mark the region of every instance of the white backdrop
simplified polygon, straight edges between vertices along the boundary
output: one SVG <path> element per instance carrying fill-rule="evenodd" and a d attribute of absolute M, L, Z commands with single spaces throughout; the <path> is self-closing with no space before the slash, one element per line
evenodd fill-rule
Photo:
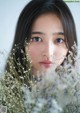
<path fill-rule="evenodd" d="M 0 72 L 2 72 L 4 68 L 5 63 L 5 59 L 7 58 L 9 51 L 10 51 L 14 36 L 16 24 L 18 17 L 22 9 L 30 0 L 12 0 L 14 1 L 10 0 L 0 0 Z M 80 43 L 80 37 L 79 39 L 80 33 L 80 2 L 69 2 L 69 3 L 67 2 L 68 5 L 71 10 L 72 13 L 75 21 L 77 32 L 78 39 L 78 43 Z M 2 53 L 3 52 L 5 53 Z"/>

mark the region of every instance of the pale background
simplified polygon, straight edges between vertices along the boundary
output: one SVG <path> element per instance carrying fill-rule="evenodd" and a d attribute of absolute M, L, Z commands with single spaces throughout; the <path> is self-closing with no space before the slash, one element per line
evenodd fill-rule
<path fill-rule="evenodd" d="M 16 24 L 17 20 L 22 9 L 30 0 L 0 0 L 0 72 L 2 72 L 4 68 L 6 58 L 7 58 L 9 51 L 10 51 L 14 36 Z M 78 43 L 80 43 L 80 37 L 79 39 L 80 33 L 80 2 L 69 2 L 69 3 L 67 2 L 68 5 L 71 10 L 72 13 L 75 21 L 77 32 L 78 39 Z"/>

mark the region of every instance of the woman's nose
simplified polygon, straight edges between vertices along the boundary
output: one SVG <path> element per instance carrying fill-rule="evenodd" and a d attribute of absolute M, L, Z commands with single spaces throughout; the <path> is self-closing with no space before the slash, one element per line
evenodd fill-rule
<path fill-rule="evenodd" d="M 53 57 L 53 56 L 55 52 L 55 47 L 54 43 L 50 42 L 49 42 L 44 45 L 43 54 L 45 56 L 49 59 L 52 57 Z"/>

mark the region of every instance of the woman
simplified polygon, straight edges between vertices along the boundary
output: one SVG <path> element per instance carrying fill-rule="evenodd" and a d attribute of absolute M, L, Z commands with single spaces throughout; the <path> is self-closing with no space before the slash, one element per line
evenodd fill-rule
<path fill-rule="evenodd" d="M 74 41 L 77 45 L 77 41 L 75 27 L 74 21 L 71 13 L 67 5 L 61 0 L 32 0 L 25 6 L 20 15 L 18 21 L 16 29 L 15 36 L 10 56 L 8 62 L 6 66 L 7 73 L 5 77 L 6 88 L 5 86 L 5 88 L 6 92 L 10 89 L 10 92 L 6 93 L 6 97 L 8 96 L 10 97 L 11 95 L 16 98 L 14 98 L 9 100 L 9 98 L 5 98 L 6 102 L 3 101 L 4 105 L 7 105 L 9 113 L 19 113 L 23 113 L 25 112 L 24 107 L 22 96 L 22 94 L 20 88 L 23 83 L 28 85 L 30 89 L 31 83 L 32 79 L 33 81 L 33 76 L 31 75 L 35 75 L 36 76 L 38 71 L 42 71 L 43 69 L 46 71 L 52 67 L 53 66 L 56 70 L 59 65 L 63 65 L 65 59 L 68 55 L 70 50 L 74 55 L 74 52 L 71 47 L 74 45 Z M 74 66 L 74 60 L 72 57 L 72 63 Z M 12 87 L 14 83 L 17 87 L 17 89 L 14 88 L 16 88 L 15 85 L 12 89 Z M 8 102 L 12 104 L 9 106 Z M 18 96 L 18 100 L 17 98 Z"/>
<path fill-rule="evenodd" d="M 47 65 L 51 63 L 52 63 L 52 59 L 48 58 L 46 60 L 46 57 L 51 57 L 46 55 L 47 54 L 53 54 L 53 55 L 56 59 L 56 61 L 60 63 L 57 64 L 57 66 L 63 63 L 64 59 L 60 57 L 66 57 L 64 56 L 68 54 L 68 51 L 72 51 L 71 47 L 73 46 L 74 42 L 77 44 L 77 41 L 75 27 L 72 15 L 71 14 L 68 7 L 66 5 L 62 0 L 58 1 L 53 0 L 47 1 L 40 1 L 42 0 L 36 1 L 33 0 L 26 6 L 25 7 L 20 15 L 17 25 L 16 30 L 15 36 L 11 53 L 13 53 L 13 50 L 15 47 L 16 44 L 19 47 L 16 47 L 15 59 L 14 66 L 15 66 L 17 71 L 21 76 L 25 75 L 23 72 L 23 70 L 21 70 L 21 74 L 19 71 L 17 67 L 18 67 L 17 61 L 18 63 L 18 59 L 19 61 L 23 67 L 25 71 L 28 70 L 29 66 L 25 65 L 30 63 L 26 62 L 25 64 L 23 60 L 22 62 L 24 56 L 22 52 L 22 51 L 27 54 L 29 54 L 28 53 L 27 49 L 24 48 L 28 47 L 28 44 L 26 44 L 31 42 L 31 44 L 29 45 L 33 45 L 33 43 L 32 42 L 40 42 L 40 40 L 43 41 L 43 45 L 46 46 L 47 46 L 46 51 L 42 49 L 45 49 L 43 48 L 45 47 L 39 48 L 38 45 L 34 45 L 33 49 L 34 48 L 36 49 L 30 50 L 32 52 L 29 52 L 31 59 L 32 63 L 33 71 L 35 70 L 39 70 L 40 68 L 40 67 L 39 64 L 34 64 L 37 62 L 39 62 L 41 66 L 42 65 L 46 66 L 44 67 L 48 67 L 51 65 Z M 60 49 L 62 50 L 56 49 L 59 48 L 59 44 L 58 45 L 55 50 L 58 53 L 46 53 L 47 52 L 49 52 L 50 46 L 48 49 L 49 44 L 47 43 L 51 41 L 47 39 L 49 38 L 50 40 L 50 36 L 47 36 L 48 34 L 41 30 L 43 28 L 43 22 L 44 24 L 44 31 L 46 27 L 46 32 L 50 31 L 49 30 L 51 27 L 49 24 L 49 28 L 48 27 L 48 23 L 51 24 L 55 24 L 53 23 L 61 24 L 59 25 L 60 26 L 56 25 L 61 28 L 57 28 L 58 30 L 55 29 L 56 24 L 53 27 L 53 31 L 52 31 L 56 39 L 52 40 L 54 43 L 52 44 L 53 46 L 55 42 L 56 43 L 55 46 L 57 43 L 64 43 L 62 42 L 66 43 L 61 46 L 65 45 L 67 47 L 63 47 L 67 49 L 65 53 L 61 52 L 65 50 Z M 51 14 L 54 14 L 54 17 L 52 17 L 54 22 L 50 23 L 49 22 L 49 21 L 53 21 L 49 19 L 49 16 L 51 16 Z M 40 34 L 42 33 L 35 33 L 35 31 L 38 32 L 42 32 L 48 41 L 44 40 L 43 39 L 43 35 Z M 45 58 L 41 58 L 37 61 L 39 56 L 40 56 L 39 54 L 44 54 Z M 43 50 L 44 53 L 34 53 L 40 51 L 39 49 L 41 49 Z M 39 20 L 39 16 L 40 17 L 42 16 L 41 20 Z M 53 47 L 50 48 L 52 48 L 51 51 L 53 51 Z M 7 66 L 8 72 L 10 67 L 8 68 Z M 30 48 L 28 49 L 31 49 L 32 48 L 29 46 Z M 60 62 L 59 59 L 62 59 Z M 54 55 L 57 54 L 58 56 Z M 40 62 L 44 62 L 42 63 L 41 64 Z M 41 25 L 42 23 L 42 26 L 39 26 Z M 36 54 L 38 54 L 37 57 Z M 38 22 L 35 21 L 37 20 Z M 59 34 L 54 34 L 57 33 Z M 45 17 L 44 15 L 45 13 Z M 58 23 L 57 21 L 58 19 Z M 39 23 L 40 25 L 38 25 Z M 53 63 L 55 63 L 54 61 Z M 36 7 L 37 6 L 39 7 Z M 48 13 L 48 16 L 47 15 Z M 45 43 L 47 44 L 44 44 Z M 35 65 L 37 66 L 34 66 Z"/>

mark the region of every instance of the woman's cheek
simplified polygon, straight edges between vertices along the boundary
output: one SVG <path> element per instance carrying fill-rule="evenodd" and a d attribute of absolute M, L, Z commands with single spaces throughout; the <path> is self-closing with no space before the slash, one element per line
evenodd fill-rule
<path fill-rule="evenodd" d="M 61 49 L 58 48 L 55 56 L 55 60 L 56 64 L 60 65 L 63 61 L 64 63 L 64 60 L 66 57 L 68 50 L 67 48 L 59 48 Z"/>
<path fill-rule="evenodd" d="M 36 46 L 36 48 L 34 47 L 29 47 L 28 51 L 29 57 L 32 59 L 30 60 L 35 60 L 38 56 L 38 50 Z"/>

